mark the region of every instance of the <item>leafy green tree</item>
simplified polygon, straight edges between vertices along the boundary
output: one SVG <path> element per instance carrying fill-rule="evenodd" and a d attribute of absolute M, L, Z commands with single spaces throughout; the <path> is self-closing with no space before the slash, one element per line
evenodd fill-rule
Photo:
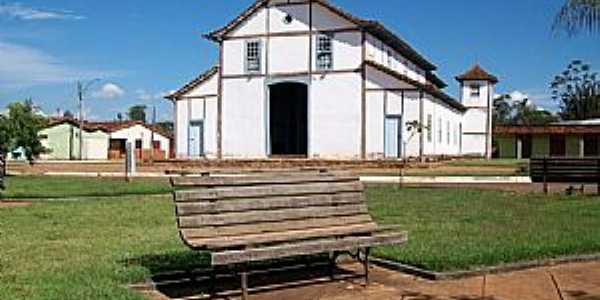
<path fill-rule="evenodd" d="M 8 117 L 4 117 L 0 122 L 0 133 L 2 141 L 5 145 L 3 150 L 7 152 L 13 151 L 20 148 L 24 150 L 25 157 L 31 162 L 46 150 L 42 145 L 39 135 L 39 131 L 46 127 L 48 122 L 46 118 L 37 114 L 34 107 L 33 103 L 30 101 L 12 103 L 8 105 L 9 112 Z"/>
<path fill-rule="evenodd" d="M 556 76 L 551 85 L 553 97 L 555 101 L 559 102 L 561 110 L 561 117 L 565 120 L 582 120 L 596 118 L 600 118 L 600 78 L 597 72 L 592 72 L 590 65 L 586 64 L 579 60 L 574 60 L 560 75 Z"/>
<path fill-rule="evenodd" d="M 130 107 L 128 112 L 128 116 L 130 120 L 145 122 L 146 122 L 146 112 L 147 106 L 143 105 L 137 105 Z"/>
<path fill-rule="evenodd" d="M 561 9 L 555 20 L 553 28 L 555 32 L 564 31 L 569 35 L 572 36 L 576 35 L 583 31 L 591 33 L 600 33 L 600 0 L 567 0 Z"/>
<path fill-rule="evenodd" d="M 165 121 L 161 122 L 157 122 L 156 125 L 159 128 L 164 132 L 169 134 L 172 135 L 174 134 L 174 123 L 171 121 Z"/>
<path fill-rule="evenodd" d="M 12 147 L 11 146 L 11 137 L 13 136 L 10 130 L 9 120 L 6 116 L 2 115 L 0 115 L 0 155 L 4 155 L 9 152 Z"/>
<path fill-rule="evenodd" d="M 493 104 L 494 107 L 493 112 L 493 124 L 500 125 L 504 125 L 512 123 L 513 106 L 511 104 L 512 97 L 506 93 L 506 95 L 502 95 L 494 99 Z"/>
<path fill-rule="evenodd" d="M 529 99 L 524 99 L 520 101 L 513 101 L 511 96 L 507 94 L 498 97 L 494 100 L 493 121 L 495 125 L 544 125 L 550 123 L 559 121 L 558 116 L 540 108 L 531 103 Z"/>
<path fill-rule="evenodd" d="M 513 105 L 514 115 L 512 119 L 512 123 L 518 125 L 525 125 L 529 126 L 534 125 L 543 125 L 559 121 L 558 116 L 554 115 L 546 110 L 540 109 L 529 101 L 529 99 L 525 99 L 518 102 Z"/>

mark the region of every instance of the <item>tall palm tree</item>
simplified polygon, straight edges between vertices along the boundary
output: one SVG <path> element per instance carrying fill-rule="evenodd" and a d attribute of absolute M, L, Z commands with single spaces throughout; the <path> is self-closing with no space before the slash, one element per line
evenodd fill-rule
<path fill-rule="evenodd" d="M 579 34 L 582 30 L 594 34 L 600 34 L 600 0 L 567 0 L 567 1 L 560 11 L 556 18 L 553 28 L 555 32 L 565 31 L 571 36 Z"/>

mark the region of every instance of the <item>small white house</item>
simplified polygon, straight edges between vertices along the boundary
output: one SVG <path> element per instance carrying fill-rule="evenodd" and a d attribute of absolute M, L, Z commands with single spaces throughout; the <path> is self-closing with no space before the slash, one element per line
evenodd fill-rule
<path fill-rule="evenodd" d="M 477 66 L 457 78 L 462 87 L 461 102 L 442 91 L 447 85 L 435 74 L 436 66 L 381 23 L 356 17 L 324 0 L 259 0 L 222 28 L 205 36 L 219 47 L 219 64 L 167 97 L 175 103 L 175 132 L 176 154 L 178 158 L 241 159 L 262 159 L 274 157 L 298 157 L 316 159 L 394 159 L 405 157 L 430 156 L 491 155 L 491 98 L 497 79 Z"/>
<path fill-rule="evenodd" d="M 144 158 L 165 159 L 170 158 L 171 140 L 169 136 L 158 129 L 141 122 L 131 121 L 125 122 L 112 122 L 90 123 L 90 127 L 104 130 L 109 133 L 108 159 L 121 159 L 125 157 L 127 143 L 131 143 L 135 150 L 138 158 Z"/>

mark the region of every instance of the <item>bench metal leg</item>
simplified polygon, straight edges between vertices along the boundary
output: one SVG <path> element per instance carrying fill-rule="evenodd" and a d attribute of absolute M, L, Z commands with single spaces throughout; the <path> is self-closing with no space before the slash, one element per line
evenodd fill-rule
<path fill-rule="evenodd" d="M 372 250 L 368 247 L 364 249 L 364 257 L 363 264 L 365 275 L 365 284 L 367 287 L 370 283 L 369 270 L 370 267 L 369 262 L 370 250 Z"/>
<path fill-rule="evenodd" d="M 242 300 L 248 300 L 248 268 L 246 264 L 243 264 L 241 267 L 241 273 L 240 271 L 241 279 L 241 284 L 242 296 Z"/>
<path fill-rule="evenodd" d="M 334 251 L 329 253 L 329 275 L 331 280 L 334 280 L 335 278 L 335 272 L 336 264 L 338 253 Z"/>
<path fill-rule="evenodd" d="M 210 278 L 209 295 L 210 299 L 215 299 L 216 297 L 216 293 L 217 275 L 217 269 L 215 268 L 213 268 L 212 273 L 211 271 Z"/>

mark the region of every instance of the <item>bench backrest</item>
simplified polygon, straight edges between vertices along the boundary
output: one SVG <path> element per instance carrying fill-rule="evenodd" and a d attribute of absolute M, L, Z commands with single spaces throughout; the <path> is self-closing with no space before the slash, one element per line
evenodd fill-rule
<path fill-rule="evenodd" d="M 349 227 L 364 230 L 372 230 L 376 227 L 368 212 L 362 184 L 358 178 L 354 176 L 327 173 L 323 174 L 305 174 L 301 173 L 258 176 L 216 177 L 181 177 L 172 179 L 172 183 L 175 188 L 174 197 L 179 230 L 182 238 L 192 248 L 215 248 L 215 245 L 232 246 L 236 244 L 224 242 L 249 237 L 260 238 L 260 234 L 270 234 L 271 237 L 293 232 L 305 234 L 329 228 L 338 228 L 340 235 L 347 233 Z"/>
<path fill-rule="evenodd" d="M 596 158 L 535 158 L 530 160 L 530 175 L 533 182 L 543 182 L 570 183 L 596 183 L 600 182 L 600 159 Z"/>

